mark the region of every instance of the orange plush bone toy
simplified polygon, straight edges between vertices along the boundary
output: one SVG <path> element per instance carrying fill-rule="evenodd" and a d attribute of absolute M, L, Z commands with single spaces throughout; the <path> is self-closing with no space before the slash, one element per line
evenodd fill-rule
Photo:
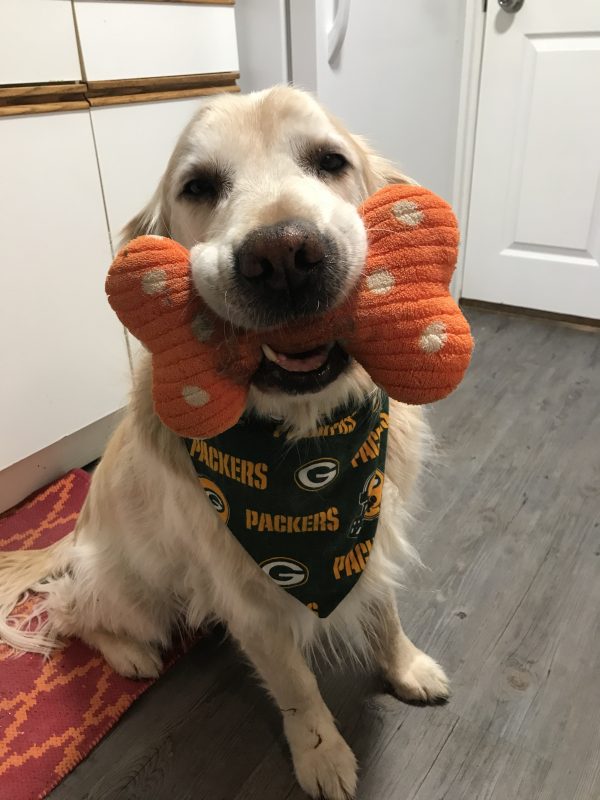
<path fill-rule="evenodd" d="M 126 328 L 152 352 L 154 405 L 161 420 L 178 435 L 199 438 L 213 437 L 236 424 L 244 411 L 251 379 L 262 358 L 261 344 L 268 344 L 276 351 L 303 352 L 336 339 L 394 399 L 416 405 L 442 399 L 459 384 L 469 363 L 473 345 L 468 324 L 448 291 L 457 256 L 458 232 L 455 217 L 446 202 L 424 188 L 410 185 L 391 185 L 379 191 L 365 202 L 360 210 L 368 235 L 368 253 L 365 269 L 351 296 L 340 306 L 321 315 L 280 328 L 261 331 L 234 330 L 212 312 L 194 290 L 188 251 L 173 240 L 145 235 L 123 247 L 111 267 L 105 286 L 111 305 Z"/>

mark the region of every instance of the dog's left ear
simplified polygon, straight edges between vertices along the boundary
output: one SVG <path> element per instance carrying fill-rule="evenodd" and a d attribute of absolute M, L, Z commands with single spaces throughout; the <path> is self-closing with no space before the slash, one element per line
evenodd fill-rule
<path fill-rule="evenodd" d="M 166 220 L 162 197 L 163 193 L 163 181 L 162 179 L 153 196 L 146 206 L 127 223 L 120 233 L 119 244 L 119 248 L 123 246 L 133 239 L 143 235 L 157 235 L 167 237 L 169 236 L 169 229 Z"/>
<path fill-rule="evenodd" d="M 362 157 L 363 162 L 364 178 L 368 195 L 371 195 L 388 184 L 406 184 L 417 185 L 417 182 L 403 173 L 393 164 L 388 160 L 374 152 L 363 137 L 356 135 L 351 135 L 354 142 Z"/>

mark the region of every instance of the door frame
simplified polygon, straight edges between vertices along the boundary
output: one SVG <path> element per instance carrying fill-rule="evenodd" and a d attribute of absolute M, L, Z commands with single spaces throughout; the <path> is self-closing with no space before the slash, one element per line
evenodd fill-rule
<path fill-rule="evenodd" d="M 457 125 L 457 132 L 452 193 L 452 204 L 457 217 L 461 234 L 461 244 L 456 268 L 451 285 L 452 296 L 458 301 L 462 295 L 465 257 L 474 161 L 481 74 L 484 51 L 485 28 L 487 13 L 487 0 L 465 0 L 465 22 L 463 40 L 463 50 Z"/>

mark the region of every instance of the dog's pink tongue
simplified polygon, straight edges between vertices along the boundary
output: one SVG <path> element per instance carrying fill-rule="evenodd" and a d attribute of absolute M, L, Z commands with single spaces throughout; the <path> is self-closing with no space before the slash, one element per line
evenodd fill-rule
<path fill-rule="evenodd" d="M 269 359 L 274 361 L 279 366 L 286 371 L 300 373 L 313 371 L 322 367 L 326 362 L 328 355 L 328 347 L 322 347 L 308 353 L 299 355 L 287 354 L 275 351 L 270 348 L 264 352 Z"/>

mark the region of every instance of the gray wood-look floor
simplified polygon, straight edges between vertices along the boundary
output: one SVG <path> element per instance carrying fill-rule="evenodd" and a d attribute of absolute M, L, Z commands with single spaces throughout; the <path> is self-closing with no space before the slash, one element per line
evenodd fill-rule
<path fill-rule="evenodd" d="M 418 645 L 441 661 L 451 676 L 454 696 L 445 708 L 411 708 L 382 693 L 376 677 L 352 674 L 320 676 L 324 695 L 361 764 L 360 800 L 598 800 L 600 792 L 600 333 L 539 319 L 468 309 L 477 343 L 473 364 L 460 390 L 431 410 L 431 420 L 444 454 L 425 479 L 425 503 L 412 536 L 428 569 L 411 577 L 399 603 L 406 629 Z M 200 642 L 132 707 L 113 731 L 51 795 L 51 800 L 298 800 L 305 796 L 295 784 L 278 714 L 222 630 Z"/>

